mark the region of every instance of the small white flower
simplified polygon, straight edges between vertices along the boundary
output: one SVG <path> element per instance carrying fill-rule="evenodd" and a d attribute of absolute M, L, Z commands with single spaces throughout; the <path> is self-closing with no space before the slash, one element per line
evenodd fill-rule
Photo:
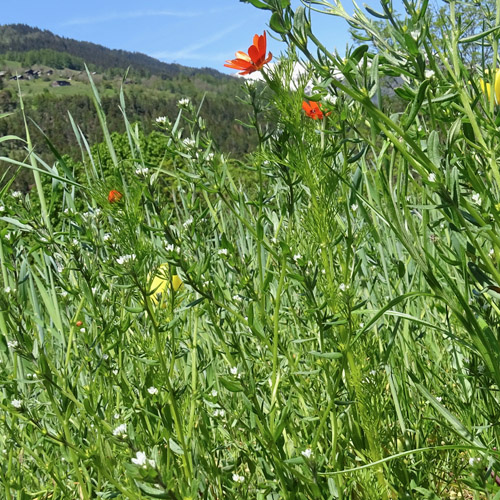
<path fill-rule="evenodd" d="M 22 196 L 22 195 L 21 191 L 15 191 L 11 193 L 14 198 L 21 198 Z"/>
<path fill-rule="evenodd" d="M 228 250 L 225 248 L 223 248 L 218 250 L 218 255 L 223 255 L 227 256 L 228 254 Z"/>
<path fill-rule="evenodd" d="M 354 213 L 355 212 L 358 210 L 358 205 L 355 203 L 351 205 L 351 209 Z"/>
<path fill-rule="evenodd" d="M 8 286 L 4 288 L 4 292 L 7 294 L 11 293 L 12 290 L 10 286 Z"/>
<path fill-rule="evenodd" d="M 64 291 L 61 291 L 60 295 L 64 298 L 65 297 L 69 294 L 68 293 L 66 290 L 62 290 Z"/>
<path fill-rule="evenodd" d="M 129 254 L 131 255 L 126 255 L 120 256 L 117 260 L 116 258 L 117 263 L 121 265 L 137 258 L 135 254 Z"/>
<path fill-rule="evenodd" d="M 241 302 L 242 301 L 242 297 L 238 294 L 236 294 L 232 296 L 233 300 Z"/>
<path fill-rule="evenodd" d="M 0 212 L 4 212 L 5 210 L 5 206 L 4 205 L 0 205 Z"/>
<path fill-rule="evenodd" d="M 191 147 L 195 145 L 195 140 L 191 138 L 187 137 L 189 138 L 184 138 L 182 141 L 185 146 L 187 147 Z"/>
<path fill-rule="evenodd" d="M 230 368 L 230 372 L 231 374 L 236 376 L 237 374 L 238 376 L 238 367 L 235 366 Z"/>
<path fill-rule="evenodd" d="M 474 465 L 475 461 L 476 460 L 472 457 L 470 457 L 469 460 L 469 465 L 472 466 Z"/>
<path fill-rule="evenodd" d="M 10 232 L 9 232 L 5 234 L 5 240 L 6 238 L 9 242 L 10 241 L 12 236 Z"/>
<path fill-rule="evenodd" d="M 166 243 L 165 248 L 167 252 L 171 252 L 174 251 L 174 245 L 172 244 L 167 244 Z"/>
<path fill-rule="evenodd" d="M 17 409 L 20 409 L 22 406 L 22 400 L 18 399 L 13 399 L 11 402 L 12 406 Z"/>
<path fill-rule="evenodd" d="M 302 256 L 300 253 L 298 253 L 293 256 L 293 260 L 296 262 L 303 257 Z"/>
<path fill-rule="evenodd" d="M 435 72 L 432 70 L 428 69 L 424 71 L 424 75 L 426 79 L 429 79 L 434 77 L 435 76 Z"/>
<path fill-rule="evenodd" d="M 428 177 L 428 181 L 431 182 L 435 182 L 436 180 L 436 175 L 434 173 L 430 173 Z"/>
<path fill-rule="evenodd" d="M 17 340 L 11 340 L 7 341 L 7 346 L 12 349 L 14 349 L 18 348 L 19 344 Z"/>
<path fill-rule="evenodd" d="M 146 176 L 148 174 L 149 170 L 147 167 L 138 167 L 137 169 L 136 167 L 135 173 L 138 175 Z"/>
<path fill-rule="evenodd" d="M 342 282 L 339 286 L 339 288 L 341 291 L 345 291 L 346 289 L 346 285 L 343 283 Z"/>
<path fill-rule="evenodd" d="M 214 388 L 211 392 L 211 396 L 215 398 L 216 396 L 217 398 L 218 393 L 219 392 L 215 389 Z"/>
<path fill-rule="evenodd" d="M 188 98 L 183 98 L 179 100 L 178 103 L 179 106 L 185 106 L 189 105 L 190 101 L 190 99 Z"/>
<path fill-rule="evenodd" d="M 490 249 L 489 254 L 491 257 L 494 256 L 495 253 L 494 249 Z"/>
<path fill-rule="evenodd" d="M 237 474 L 236 473 L 232 475 L 233 482 L 234 481 L 238 483 L 243 483 L 245 481 L 245 477 Z"/>
<path fill-rule="evenodd" d="M 480 205 L 481 203 L 481 198 L 479 194 L 478 193 L 474 193 L 472 196 L 472 201 L 477 204 Z"/>
<path fill-rule="evenodd" d="M 416 41 L 417 41 L 420 35 L 420 31 L 418 30 L 413 30 L 415 31 L 411 31 L 411 34 L 410 32 L 412 38 Z"/>
<path fill-rule="evenodd" d="M 158 392 L 159 392 L 157 388 L 153 386 L 152 386 L 147 389 L 147 390 L 149 394 L 154 395 L 158 394 Z"/>
<path fill-rule="evenodd" d="M 81 329 L 80 327 L 80 332 L 83 333 L 85 333 L 86 330 L 83 326 Z"/>
<path fill-rule="evenodd" d="M 437 399 L 436 400 L 439 402 L 441 402 L 443 398 L 439 396 L 435 398 Z"/>
<path fill-rule="evenodd" d="M 131 459 L 132 463 L 133 463 L 140 466 L 146 466 L 147 462 L 147 458 L 145 453 L 140 451 L 136 453 L 136 458 L 133 458 Z"/>
<path fill-rule="evenodd" d="M 105 241 L 109 241 L 107 240 L 111 239 L 111 234 L 109 233 L 105 233 L 103 237 L 104 242 Z"/>
<path fill-rule="evenodd" d="M 224 417 L 225 415 L 225 410 L 223 409 L 216 409 L 213 414 L 215 418 L 216 417 Z"/>
<path fill-rule="evenodd" d="M 118 425 L 113 431 L 113 435 L 116 436 L 125 437 L 127 434 L 127 427 L 125 423 Z"/>
<path fill-rule="evenodd" d="M 118 374 L 118 369 L 113 369 L 112 372 L 115 376 L 116 375 Z"/>
<path fill-rule="evenodd" d="M 307 449 L 301 452 L 301 455 L 308 459 L 310 459 L 312 455 L 312 451 L 311 448 L 307 448 Z"/>
<path fill-rule="evenodd" d="M 193 218 L 191 217 L 189 218 L 183 223 L 183 227 L 186 228 L 190 226 L 193 222 Z"/>
<path fill-rule="evenodd" d="M 336 95 L 328 94 L 323 97 L 323 101 L 328 103 L 332 105 L 333 105 L 336 103 L 337 99 Z"/>
<path fill-rule="evenodd" d="M 165 124 L 169 122 L 168 118 L 165 116 L 160 116 L 155 119 L 155 121 L 158 123 Z"/>
<path fill-rule="evenodd" d="M 117 413 L 115 413 L 113 417 L 115 420 L 118 420 L 120 417 L 121 416 Z"/>

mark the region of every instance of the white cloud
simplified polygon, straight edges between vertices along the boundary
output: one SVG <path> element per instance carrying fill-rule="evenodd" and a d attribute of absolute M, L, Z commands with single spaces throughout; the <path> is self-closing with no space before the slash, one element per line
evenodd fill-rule
<path fill-rule="evenodd" d="M 221 13 L 233 9 L 233 7 L 230 8 L 186 11 L 160 10 L 143 10 L 124 12 L 120 12 L 116 11 L 101 15 L 95 16 L 83 17 L 70 19 L 61 23 L 64 26 L 78 25 L 97 24 L 116 20 L 135 19 L 147 17 L 165 17 L 188 18 L 198 17 Z"/>
<path fill-rule="evenodd" d="M 209 45 L 225 37 L 230 33 L 238 29 L 246 23 L 242 22 L 230 26 L 224 30 L 220 31 L 209 37 L 201 40 L 188 46 L 176 51 L 161 51 L 148 54 L 152 57 L 159 59 L 167 59 L 171 61 L 182 59 L 191 59 L 218 60 L 230 59 L 234 56 L 228 52 L 223 55 L 215 54 L 208 55 L 208 56 L 198 52 L 199 49 L 205 48 Z"/>

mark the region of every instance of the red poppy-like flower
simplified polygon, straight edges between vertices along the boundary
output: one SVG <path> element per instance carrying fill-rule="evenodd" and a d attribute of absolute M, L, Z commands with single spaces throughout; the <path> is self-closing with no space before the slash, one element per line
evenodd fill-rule
<path fill-rule="evenodd" d="M 109 193 L 108 197 L 108 201 L 111 203 L 119 202 L 122 199 L 123 195 L 119 191 L 115 190 L 111 190 Z"/>
<path fill-rule="evenodd" d="M 259 70 L 272 59 L 272 54 L 270 51 L 266 59 L 266 49 L 267 45 L 266 36 L 266 31 L 260 36 L 255 33 L 253 40 L 253 45 L 250 46 L 247 54 L 241 51 L 236 52 L 236 59 L 226 61 L 225 67 L 240 70 L 240 75 L 246 75 Z"/>
<path fill-rule="evenodd" d="M 314 120 L 320 119 L 320 120 L 324 118 L 324 115 L 320 108 L 321 108 L 321 104 L 314 101 L 303 101 L 302 106 L 307 115 L 308 116 Z"/>
<path fill-rule="evenodd" d="M 83 322 L 81 321 L 77 321 L 76 324 L 77 328 L 78 327 L 82 326 Z"/>

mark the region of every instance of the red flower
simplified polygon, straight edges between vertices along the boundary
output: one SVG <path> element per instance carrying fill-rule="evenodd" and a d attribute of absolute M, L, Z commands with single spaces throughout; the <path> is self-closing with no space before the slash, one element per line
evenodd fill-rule
<path fill-rule="evenodd" d="M 108 197 L 108 201 L 111 203 L 119 202 L 122 199 L 123 195 L 119 191 L 115 190 L 111 190 L 109 193 Z"/>
<path fill-rule="evenodd" d="M 236 59 L 226 61 L 225 67 L 240 70 L 240 75 L 245 75 L 261 69 L 266 64 L 272 59 L 272 54 L 270 51 L 266 59 L 266 48 L 267 44 L 266 37 L 266 32 L 264 32 L 262 36 L 255 34 L 253 40 L 253 45 L 250 46 L 248 50 L 248 54 L 240 51 L 236 52 Z"/>
<path fill-rule="evenodd" d="M 302 106 L 307 115 L 308 116 L 314 120 L 320 119 L 320 120 L 324 118 L 324 115 L 320 108 L 321 104 L 314 101 L 303 101 Z"/>

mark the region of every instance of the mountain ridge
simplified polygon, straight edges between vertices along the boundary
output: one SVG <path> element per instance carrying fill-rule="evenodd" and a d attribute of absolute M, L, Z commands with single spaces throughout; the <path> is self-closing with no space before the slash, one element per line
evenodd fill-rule
<path fill-rule="evenodd" d="M 6 55 L 10 53 L 21 53 L 45 49 L 49 49 L 59 52 L 69 54 L 84 60 L 87 65 L 94 65 L 98 70 L 109 69 L 121 69 L 125 72 L 130 67 L 132 72 L 138 72 L 144 76 L 149 75 L 155 75 L 163 77 L 174 77 L 179 75 L 192 76 L 198 74 L 208 74 L 214 77 L 223 79 L 233 78 L 212 68 L 193 68 L 174 63 L 166 63 L 140 52 L 133 52 L 120 49 L 111 49 L 99 44 L 87 41 L 82 41 L 58 35 L 49 30 L 18 23 L 0 25 L 0 54 Z"/>

